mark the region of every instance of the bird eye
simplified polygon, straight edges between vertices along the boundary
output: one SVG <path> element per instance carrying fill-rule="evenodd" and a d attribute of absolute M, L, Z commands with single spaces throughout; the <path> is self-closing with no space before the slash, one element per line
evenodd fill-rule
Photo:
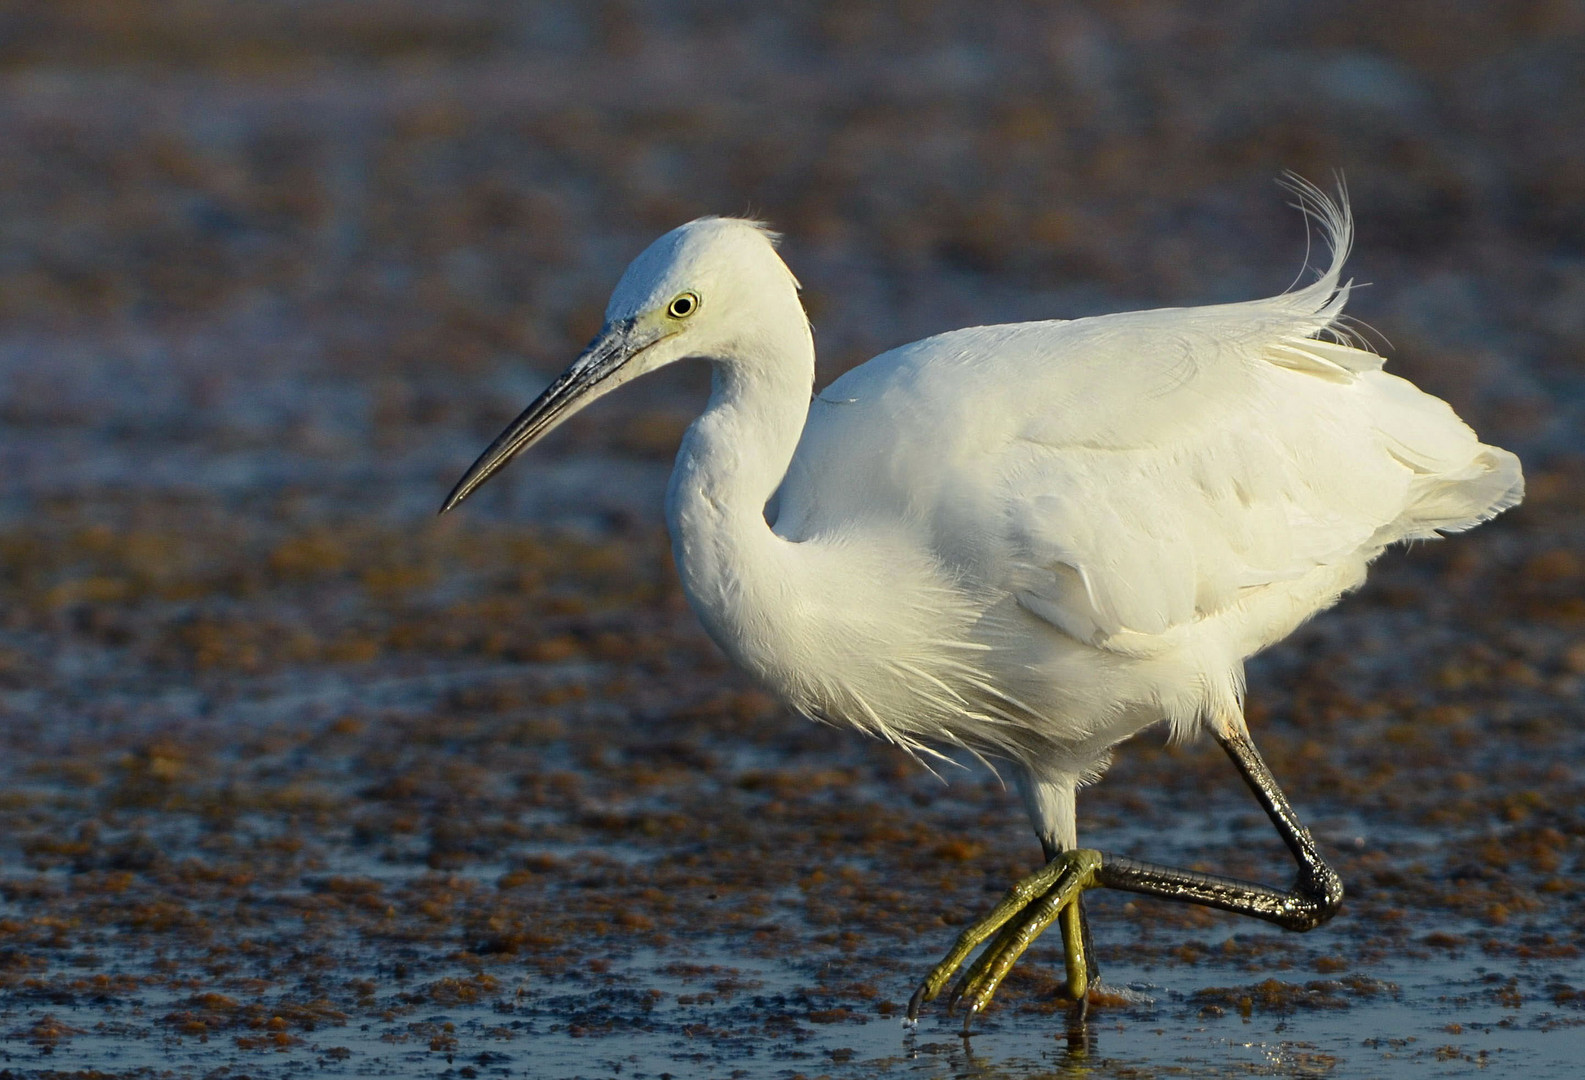
<path fill-rule="evenodd" d="M 668 306 L 667 311 L 671 317 L 679 319 L 685 318 L 693 314 L 698 308 L 700 302 L 698 296 L 691 292 L 684 292 L 675 297 Z"/>

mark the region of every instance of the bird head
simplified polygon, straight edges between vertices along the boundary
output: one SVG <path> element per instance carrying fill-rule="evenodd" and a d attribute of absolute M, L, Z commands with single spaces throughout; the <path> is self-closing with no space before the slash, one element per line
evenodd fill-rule
<path fill-rule="evenodd" d="M 798 284 L 775 251 L 775 235 L 757 222 L 707 216 L 679 227 L 657 239 L 628 266 L 612 294 L 600 332 L 578 358 L 489 446 L 448 495 L 440 513 L 451 510 L 511 460 L 583 407 L 636 377 L 688 357 L 716 358 L 752 354 L 752 339 L 765 332 L 768 312 L 786 313 L 788 299 L 801 324 L 804 315 L 796 297 Z"/>

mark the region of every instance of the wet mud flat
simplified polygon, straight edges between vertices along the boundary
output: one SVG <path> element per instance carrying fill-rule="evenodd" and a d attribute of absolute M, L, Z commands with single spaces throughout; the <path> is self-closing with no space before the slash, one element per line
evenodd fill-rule
<path fill-rule="evenodd" d="M 449 520 L 389 531 L 361 522 L 293 529 L 286 509 L 267 538 L 222 515 L 187 514 L 175 536 L 153 522 L 86 525 L 72 505 L 4 535 L 13 614 L 7 627 L 0 923 L 1 1064 L 15 1075 L 721 1075 L 1375 1075 L 1404 1066 L 1446 1076 L 1490 1066 L 1561 1076 L 1585 1045 L 1584 784 L 1580 775 L 1581 567 L 1552 545 L 1576 487 L 1541 476 L 1526 511 L 1466 539 L 1388 558 L 1368 588 L 1253 668 L 1250 717 L 1266 754 L 1349 884 L 1344 914 L 1309 936 L 1119 894 L 1091 894 L 1104 982 L 1086 1039 L 1069 1045 L 1056 941 L 1033 950 L 966 1045 L 938 1007 L 907 1032 L 901 1014 L 912 987 L 957 931 L 1039 858 L 1014 797 L 984 770 L 944 768 L 946 784 L 897 751 L 790 717 L 727 669 L 681 602 L 662 532 L 649 525 L 601 535 Z M 1167 748 L 1155 731 L 1125 745 L 1108 777 L 1081 799 L 1085 836 L 1107 849 L 1281 882 L 1290 872 L 1278 842 L 1213 746 Z"/>
<path fill-rule="evenodd" d="M 278 4 L 249 0 L 221 19 L 139 3 L 42 8 L 0 41 L 0 375 L 0 1076 L 1043 1077 L 1572 1075 L 1585 1052 L 1585 705 L 1585 386 L 1585 118 L 1571 5 L 1213 5 L 1189 19 L 1178 5 L 788 5 L 773 15 L 726 4 Z M 966 1043 L 940 1007 L 902 1028 L 908 994 L 957 933 L 1039 858 L 1016 799 L 980 767 L 926 769 L 894 750 L 793 718 L 731 671 L 685 609 L 658 516 L 670 455 L 704 392 L 701 372 L 663 373 L 594 408 L 444 521 L 431 515 L 463 467 L 588 339 L 619 269 L 655 233 L 701 213 L 755 211 L 781 228 L 818 332 L 823 380 L 885 347 L 958 325 L 1262 295 L 1290 282 L 1302 237 L 1271 178 L 1346 171 L 1360 220 L 1354 310 L 1391 341 L 1390 361 L 1526 461 L 1525 506 L 1468 535 L 1385 556 L 1366 587 L 1250 667 L 1254 737 L 1350 889 L 1342 915 L 1309 936 L 1113 893 L 1091 899 L 1105 992 L 1083 1037 L 1067 1033 L 1057 941 L 1035 946 Z M 1292 872 L 1278 841 L 1214 746 L 1168 747 L 1149 731 L 1081 799 L 1081 836 L 1109 850 L 1280 883 Z"/>

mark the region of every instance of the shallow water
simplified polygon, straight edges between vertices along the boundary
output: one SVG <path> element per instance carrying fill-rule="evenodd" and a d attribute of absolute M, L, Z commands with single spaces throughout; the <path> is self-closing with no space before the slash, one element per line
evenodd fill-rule
<path fill-rule="evenodd" d="M 1487 1069 L 1545 1077 L 1571 1077 L 1585 1046 L 1575 985 L 1585 976 L 1579 961 L 1482 963 L 1477 955 L 1368 964 L 1369 974 L 1305 979 L 1309 991 L 1285 1007 L 1262 1008 L 1258 984 L 1239 1006 L 1240 991 L 1189 990 L 1182 971 L 1147 963 L 1108 963 L 1106 997 L 1082 1032 L 1071 1031 L 1059 1015 L 985 1017 L 971 1039 L 962 1039 L 956 1020 L 928 1014 L 915 1029 L 869 1010 L 811 1010 L 806 986 L 820 977 L 813 965 L 766 958 L 708 954 L 686 944 L 679 948 L 634 950 L 597 974 L 547 981 L 492 964 L 482 979 L 478 964 L 454 967 L 451 975 L 426 982 L 396 979 L 393 993 L 352 1017 L 322 1005 L 313 1016 L 282 1010 L 293 1021 L 230 1039 L 172 1031 L 172 1018 L 193 1016 L 196 994 L 157 984 L 81 995 L 24 995 L 6 1014 L 13 1031 L 2 1052 L 8 1068 L 94 1069 L 204 1076 L 222 1064 L 256 1075 L 457 1075 L 563 1077 L 780 1075 L 982 1077 L 1193 1075 L 1287 1076 L 1473 1075 Z M 350 954 L 336 964 L 340 977 L 389 980 L 390 972 Z M 48 999 L 18 1008 L 30 996 Z"/>

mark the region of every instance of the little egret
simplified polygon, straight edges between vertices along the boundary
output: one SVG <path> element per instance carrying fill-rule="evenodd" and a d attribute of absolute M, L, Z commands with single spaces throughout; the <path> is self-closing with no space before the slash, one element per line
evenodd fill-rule
<path fill-rule="evenodd" d="M 595 341 L 484 452 L 445 500 L 444 513 L 574 412 L 638 376 L 684 358 L 707 359 L 714 369 L 709 404 L 684 435 L 665 501 L 680 583 L 709 635 L 744 670 L 799 713 L 881 737 L 919 754 L 959 748 L 1009 767 L 1049 861 L 962 935 L 913 995 L 908 1018 L 941 992 L 977 945 L 990 942 L 953 988 L 969 1026 L 1021 954 L 1052 922 L 1061 922 L 1068 990 L 1081 1012 L 1096 971 L 1080 893 L 1101 886 L 1210 906 L 1307 931 L 1335 914 L 1344 891 L 1257 752 L 1243 718 L 1244 661 L 1362 582 L 1369 562 L 1390 544 L 1467 529 L 1520 502 L 1524 481 L 1515 455 L 1482 443 L 1445 402 L 1392 375 L 1339 324 L 1350 285 L 1339 276 L 1353 236 L 1348 204 L 1293 178 L 1301 208 L 1325 229 L 1333 257 L 1316 282 L 1265 300 L 956 330 L 897 348 L 851 370 L 810 401 L 816 358 L 797 283 L 761 223 L 707 216 L 668 232 L 639 255 L 620 278 Z M 1117 743 L 1162 721 L 1181 739 L 1207 728 L 1228 754 L 1299 864 L 1288 890 L 1079 848 L 1074 791 L 1103 772 Z"/>

